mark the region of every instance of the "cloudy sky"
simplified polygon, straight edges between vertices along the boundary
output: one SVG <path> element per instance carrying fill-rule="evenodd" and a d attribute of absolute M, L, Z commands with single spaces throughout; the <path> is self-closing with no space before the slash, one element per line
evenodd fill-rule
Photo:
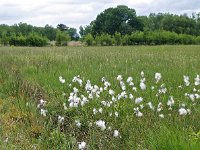
<path fill-rule="evenodd" d="M 0 24 L 13 24 L 21 22 L 25 22 L 34 25 L 39 26 L 43 26 L 47 24 L 55 26 L 59 23 L 63 23 L 70 27 L 79 28 L 80 25 L 86 25 L 96 18 L 97 15 L 105 9 L 109 7 L 114 7 L 121 4 L 126 5 L 131 8 L 135 9 L 138 15 L 147 15 L 152 12 L 169 12 L 179 14 L 187 13 L 190 14 L 193 12 L 200 12 L 200 0 L 0 0 Z"/>

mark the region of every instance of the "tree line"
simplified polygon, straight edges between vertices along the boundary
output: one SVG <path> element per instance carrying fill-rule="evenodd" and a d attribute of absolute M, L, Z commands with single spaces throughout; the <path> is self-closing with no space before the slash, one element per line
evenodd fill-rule
<path fill-rule="evenodd" d="M 137 16 L 135 10 L 123 5 L 121 5 L 114 8 L 109 8 L 105 10 L 98 15 L 95 20 L 88 25 L 84 27 L 80 25 L 80 33 L 82 40 L 88 45 L 130 45 L 147 44 L 151 45 L 164 44 L 200 44 L 199 40 L 200 38 L 200 13 L 193 13 L 191 17 L 186 14 L 180 15 L 176 15 L 168 13 L 157 13 L 159 14 L 152 13 L 148 16 Z"/>
<path fill-rule="evenodd" d="M 104 10 L 104 11 L 97 15 L 96 19 L 92 21 L 89 25 L 85 26 L 80 26 L 78 34 L 76 29 L 72 27 L 68 27 L 64 24 L 58 24 L 56 28 L 49 25 L 47 25 L 44 27 L 38 27 L 34 26 L 24 23 L 15 24 L 10 26 L 4 24 L 0 25 L 0 45 L 28 46 L 44 46 L 53 44 L 51 41 L 55 41 L 56 46 L 62 46 L 67 45 L 68 41 L 75 40 L 75 41 L 79 40 L 88 45 L 139 45 L 146 44 L 150 45 L 167 44 L 199 44 L 200 28 L 200 13 L 193 13 L 191 17 L 186 14 L 178 15 L 167 13 L 157 13 L 159 14 L 152 13 L 147 16 L 137 16 L 136 12 L 135 10 L 124 5 L 120 5 L 113 8 L 112 7 Z"/>
<path fill-rule="evenodd" d="M 60 46 L 65 45 L 66 45 L 67 41 L 73 40 L 77 40 L 79 39 L 79 35 L 77 34 L 77 30 L 74 28 L 67 27 L 66 25 L 62 24 L 58 24 L 56 28 L 53 27 L 49 25 L 47 25 L 44 27 L 38 27 L 30 25 L 26 23 L 18 23 L 20 24 L 15 24 L 10 26 L 5 24 L 0 25 L 0 45 L 4 45 L 4 46 L 8 45 L 21 46 L 38 46 L 36 47 L 46 46 L 52 42 L 50 41 L 56 41 L 56 45 Z"/>

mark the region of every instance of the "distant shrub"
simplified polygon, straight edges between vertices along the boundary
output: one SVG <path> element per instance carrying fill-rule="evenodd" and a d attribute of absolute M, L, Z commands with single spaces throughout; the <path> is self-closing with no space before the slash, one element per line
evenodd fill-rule
<path fill-rule="evenodd" d="M 101 46 L 109 46 L 113 45 L 114 41 L 111 36 L 111 35 L 106 34 L 102 34 L 99 39 L 100 39 L 100 42 Z"/>
<path fill-rule="evenodd" d="M 122 44 L 122 40 L 121 33 L 116 32 L 114 36 L 115 44 L 116 45 L 121 45 Z"/>
<path fill-rule="evenodd" d="M 29 46 L 39 47 L 46 46 L 48 43 L 48 39 L 45 37 L 40 36 L 36 34 L 32 33 L 33 34 L 29 34 L 26 39 L 26 44 Z"/>
<path fill-rule="evenodd" d="M 84 40 L 87 46 L 91 46 L 94 45 L 94 39 L 92 35 L 91 34 L 87 34 L 84 38 Z"/>
<path fill-rule="evenodd" d="M 56 45 L 59 46 L 66 46 L 68 41 L 70 41 L 70 36 L 65 32 L 61 32 L 63 31 L 58 30 L 56 34 Z"/>

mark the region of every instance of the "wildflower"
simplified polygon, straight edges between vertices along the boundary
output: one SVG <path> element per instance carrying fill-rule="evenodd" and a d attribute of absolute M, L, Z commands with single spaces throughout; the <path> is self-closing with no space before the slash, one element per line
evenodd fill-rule
<path fill-rule="evenodd" d="M 122 81 L 123 80 L 122 75 L 118 75 L 117 78 L 118 81 Z"/>
<path fill-rule="evenodd" d="M 41 109 L 40 112 L 42 116 L 46 116 L 47 112 L 47 110 L 43 109 Z"/>
<path fill-rule="evenodd" d="M 191 110 L 189 109 L 187 109 L 187 113 L 190 114 L 191 114 Z"/>
<path fill-rule="evenodd" d="M 139 111 L 139 110 L 138 106 L 137 108 L 134 108 L 134 113 L 135 113 L 137 117 L 142 117 L 143 115 L 143 113 Z"/>
<path fill-rule="evenodd" d="M 79 129 L 81 126 L 80 120 L 75 120 L 76 125 Z"/>
<path fill-rule="evenodd" d="M 119 131 L 118 130 L 114 130 L 113 136 L 115 137 L 115 138 L 119 136 Z"/>
<path fill-rule="evenodd" d="M 78 144 L 78 149 L 81 150 L 85 149 L 86 147 L 86 142 L 80 142 L 82 143 Z"/>
<path fill-rule="evenodd" d="M 141 97 L 139 97 L 135 99 L 135 103 L 138 104 L 142 102 L 143 100 L 143 98 Z"/>
<path fill-rule="evenodd" d="M 47 101 L 46 101 L 42 99 L 39 101 L 39 103 L 37 107 L 39 108 L 43 106 L 45 106 L 45 105 Z"/>
<path fill-rule="evenodd" d="M 184 108 L 180 108 L 179 110 L 179 114 L 180 116 L 184 116 L 187 115 L 187 110 Z"/>
<path fill-rule="evenodd" d="M 96 115 L 98 111 L 97 112 L 96 108 L 93 108 L 93 114 Z"/>
<path fill-rule="evenodd" d="M 195 86 L 196 86 L 200 85 L 200 76 L 198 74 L 195 79 Z"/>
<path fill-rule="evenodd" d="M 151 90 L 154 90 L 156 88 L 153 86 L 151 86 Z"/>
<path fill-rule="evenodd" d="M 119 115 L 119 113 L 117 112 L 115 112 L 115 116 L 118 117 Z"/>
<path fill-rule="evenodd" d="M 190 84 L 189 80 L 189 76 L 185 76 L 184 74 L 183 78 L 184 76 L 184 81 L 186 86 L 189 86 Z"/>
<path fill-rule="evenodd" d="M 173 96 L 170 96 L 170 98 L 167 103 L 167 104 L 171 109 L 171 106 L 173 106 L 175 102 L 174 101 Z"/>
<path fill-rule="evenodd" d="M 58 118 L 58 123 L 61 123 L 61 125 L 64 121 L 64 117 L 63 117 L 59 115 Z"/>
<path fill-rule="evenodd" d="M 137 88 L 135 87 L 133 87 L 132 90 L 136 92 L 137 92 Z"/>
<path fill-rule="evenodd" d="M 161 78 L 161 73 L 155 73 L 155 78 L 157 84 L 160 80 Z"/>
<path fill-rule="evenodd" d="M 105 123 L 106 122 L 102 120 L 98 120 L 98 122 L 97 120 L 95 124 L 100 128 L 101 128 L 102 131 L 106 129 Z"/>
<path fill-rule="evenodd" d="M 144 82 L 141 82 L 140 85 L 141 90 L 145 90 L 146 88 L 146 86 Z"/>
<path fill-rule="evenodd" d="M 113 129 L 109 126 L 108 129 L 110 131 Z"/>
<path fill-rule="evenodd" d="M 132 77 L 128 77 L 126 82 L 128 83 L 132 83 L 133 79 Z"/>
<path fill-rule="evenodd" d="M 141 77 L 144 77 L 144 72 L 142 70 L 141 74 Z"/>
<path fill-rule="evenodd" d="M 161 102 L 158 104 L 157 111 L 159 112 L 163 110 L 163 106 Z"/>
<path fill-rule="evenodd" d="M 67 109 L 66 103 L 63 103 L 64 110 L 68 110 Z"/>
<path fill-rule="evenodd" d="M 148 102 L 147 104 L 151 110 L 154 110 L 154 106 L 153 106 L 152 102 Z"/>
<path fill-rule="evenodd" d="M 61 78 L 63 77 L 61 76 L 60 75 L 59 80 L 63 85 L 65 83 L 65 79 Z"/>
<path fill-rule="evenodd" d="M 110 89 L 109 92 L 109 93 L 111 96 L 115 94 L 115 92 L 114 91 Z"/>
<path fill-rule="evenodd" d="M 101 108 L 99 108 L 99 113 L 101 113 L 102 115 L 103 109 Z"/>
<path fill-rule="evenodd" d="M 129 98 L 132 99 L 135 97 L 131 94 L 129 94 Z"/>
<path fill-rule="evenodd" d="M 159 114 L 160 119 L 161 118 L 164 118 L 164 115 L 163 114 Z"/>

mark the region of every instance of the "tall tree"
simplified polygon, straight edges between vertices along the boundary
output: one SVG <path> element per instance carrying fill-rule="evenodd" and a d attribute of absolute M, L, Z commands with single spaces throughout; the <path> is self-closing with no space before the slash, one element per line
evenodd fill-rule
<path fill-rule="evenodd" d="M 122 5 L 120 5 L 115 8 L 109 8 L 105 10 L 97 16 L 96 20 L 94 20 L 92 27 L 92 29 L 93 35 L 97 35 L 99 34 L 106 33 L 112 35 L 116 34 L 114 33 L 117 32 L 118 32 L 122 34 L 130 34 L 135 30 L 141 30 L 141 28 L 143 29 L 141 21 L 136 17 L 136 13 L 134 9 L 128 8 L 129 7 Z"/>

